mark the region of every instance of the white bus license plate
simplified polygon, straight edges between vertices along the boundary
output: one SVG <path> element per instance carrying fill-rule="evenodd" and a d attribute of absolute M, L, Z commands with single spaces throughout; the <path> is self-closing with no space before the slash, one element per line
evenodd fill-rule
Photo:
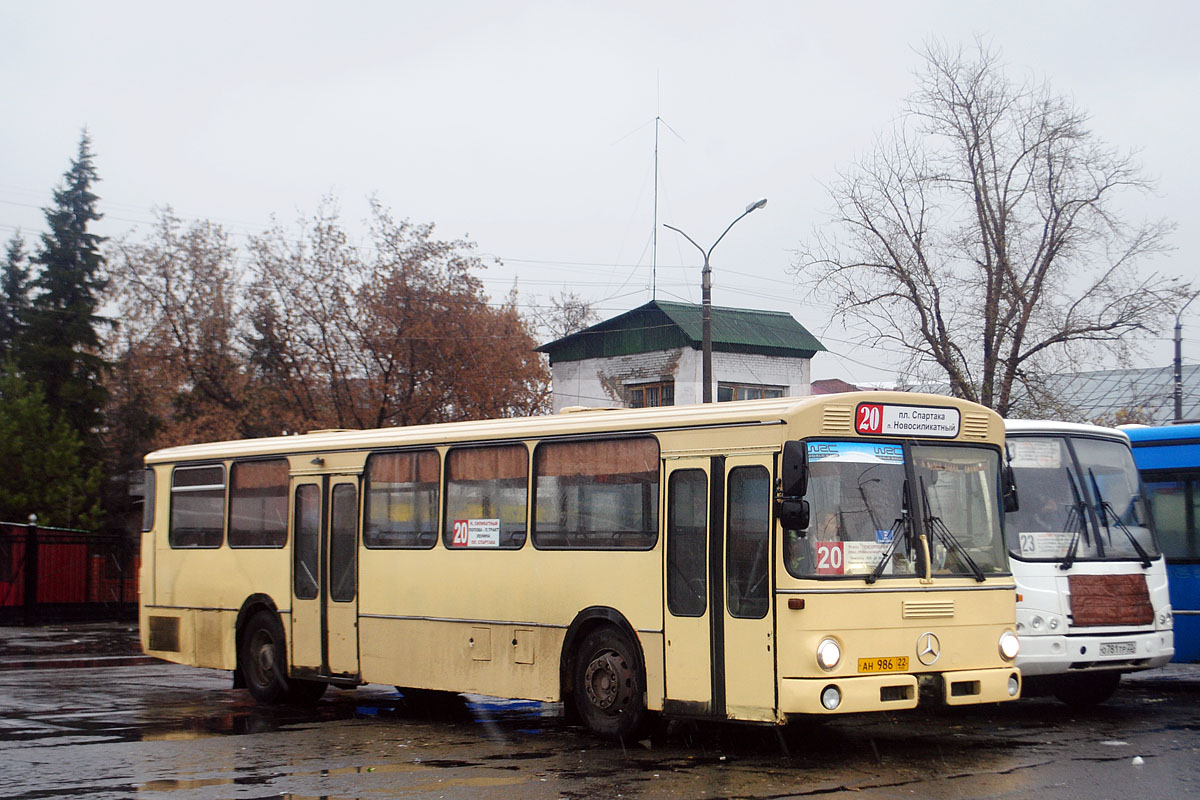
<path fill-rule="evenodd" d="M 1130 655 L 1136 654 L 1136 642 L 1113 642 L 1100 644 L 1099 656 Z"/>

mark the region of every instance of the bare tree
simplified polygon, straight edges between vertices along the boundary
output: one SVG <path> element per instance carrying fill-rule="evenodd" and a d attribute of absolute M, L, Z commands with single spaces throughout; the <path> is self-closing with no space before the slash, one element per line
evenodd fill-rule
<path fill-rule="evenodd" d="M 535 306 L 534 311 L 540 330 L 545 331 L 550 340 L 557 340 L 582 330 L 599 321 L 599 316 L 590 302 L 584 300 L 577 293 L 563 289 L 557 297 L 550 298 L 550 306 Z"/>
<path fill-rule="evenodd" d="M 126 237 L 109 248 L 111 290 L 121 310 L 121 328 L 109 341 L 110 357 L 120 365 L 117 374 L 141 382 L 141 386 L 114 387 L 118 394 L 145 397 L 135 405 L 152 404 L 156 418 L 171 421 L 164 428 L 160 444 L 175 444 L 198 440 L 243 437 L 259 434 L 257 415 L 251 403 L 245 357 L 241 344 L 241 273 L 234 248 L 221 227 L 202 220 L 185 225 L 169 207 L 158 212 L 156 225 L 150 235 L 138 242 Z"/>
<path fill-rule="evenodd" d="M 1008 414 L 1037 405 L 1045 375 L 1108 353 L 1124 359 L 1138 346 L 1137 334 L 1154 330 L 1186 288 L 1179 279 L 1138 273 L 1141 261 L 1166 250 L 1170 225 L 1161 221 L 1130 223 L 1118 206 L 1123 192 L 1153 189 L 1132 157 L 1107 145 L 1088 129 L 1088 117 L 1044 83 L 1013 84 L 1005 75 L 997 52 L 980 42 L 972 53 L 935 44 L 927 45 L 917 87 L 891 134 L 880 138 L 873 152 L 840 174 L 830 191 L 834 206 L 833 232 L 818 231 L 799 252 L 793 271 L 818 295 L 832 299 L 837 314 L 859 331 L 862 342 L 891 342 L 911 354 L 906 369 L 919 376 L 946 378 L 953 393 Z"/>
<path fill-rule="evenodd" d="M 258 335 L 253 344 L 258 365 L 272 365 L 274 389 L 285 393 L 309 420 L 336 427 L 374 427 L 534 413 L 545 408 L 548 380 L 529 327 L 516 311 L 515 297 L 493 309 L 473 271 L 483 268 L 469 241 L 434 239 L 432 226 L 394 220 L 383 206 L 374 202 L 370 248 L 351 246 L 328 200 L 297 244 L 278 230 L 252 240 L 255 279 L 251 291 L 251 315 Z"/>

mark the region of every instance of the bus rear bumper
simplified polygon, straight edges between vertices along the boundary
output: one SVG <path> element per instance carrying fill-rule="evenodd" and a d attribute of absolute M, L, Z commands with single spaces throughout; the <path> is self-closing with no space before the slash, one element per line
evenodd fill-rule
<path fill-rule="evenodd" d="M 797 679 L 785 678 L 780 681 L 780 711 L 786 714 L 818 714 L 825 715 L 916 708 L 922 693 L 931 692 L 935 700 L 947 705 L 963 705 L 1000 702 L 1019 698 L 1020 674 L 1016 668 L 963 670 L 923 676 L 921 681 L 913 674 L 831 676 L 819 679 Z M 822 697 L 832 686 L 841 700 L 832 710 L 822 703 Z M 1016 678 L 1018 690 L 1015 694 L 1010 692 L 1010 681 Z"/>

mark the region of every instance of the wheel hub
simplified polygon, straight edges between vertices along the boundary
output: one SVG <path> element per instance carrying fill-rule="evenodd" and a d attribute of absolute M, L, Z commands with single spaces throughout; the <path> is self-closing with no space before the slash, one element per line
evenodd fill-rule
<path fill-rule="evenodd" d="M 585 673 L 585 688 L 589 702 L 598 709 L 611 712 L 625 705 L 627 701 L 627 687 L 632 674 L 629 665 L 614 652 L 609 651 L 597 655 L 589 664 Z"/>

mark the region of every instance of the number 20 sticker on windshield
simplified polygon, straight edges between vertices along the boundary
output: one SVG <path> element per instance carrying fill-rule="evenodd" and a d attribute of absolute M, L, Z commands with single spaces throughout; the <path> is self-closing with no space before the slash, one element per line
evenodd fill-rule
<path fill-rule="evenodd" d="M 859 403 L 855 415 L 855 430 L 862 435 L 947 438 L 956 438 L 960 429 L 960 413 L 956 408 L 901 405 L 877 403 Z"/>

